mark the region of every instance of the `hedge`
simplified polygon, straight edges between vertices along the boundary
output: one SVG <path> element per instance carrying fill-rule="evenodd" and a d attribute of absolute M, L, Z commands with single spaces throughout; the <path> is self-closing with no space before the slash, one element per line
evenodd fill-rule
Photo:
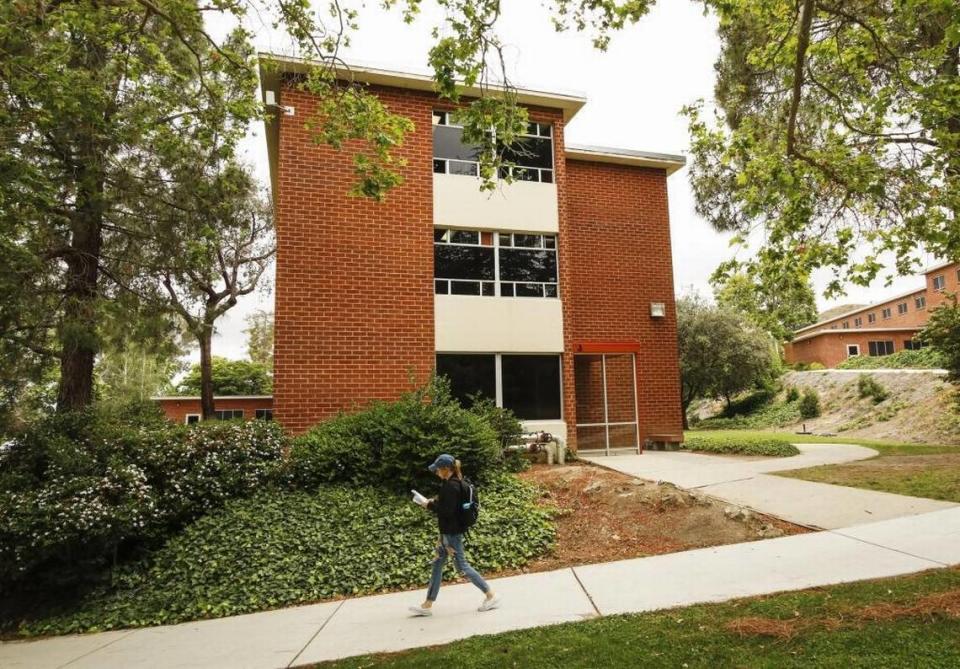
<path fill-rule="evenodd" d="M 856 356 L 848 358 L 838 365 L 837 369 L 904 369 L 908 368 L 927 369 L 940 369 L 946 367 L 946 361 L 940 352 L 930 346 L 919 350 L 906 350 L 884 356 Z"/>
<path fill-rule="evenodd" d="M 756 455 L 782 457 L 796 456 L 800 453 L 799 449 L 784 438 L 772 436 L 729 435 L 719 434 L 703 435 L 689 434 L 685 438 L 683 448 L 693 451 L 700 451 L 721 454 Z"/>

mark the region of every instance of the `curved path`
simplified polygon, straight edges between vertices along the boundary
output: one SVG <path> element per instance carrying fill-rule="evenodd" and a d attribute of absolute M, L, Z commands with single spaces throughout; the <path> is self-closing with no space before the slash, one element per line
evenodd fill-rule
<path fill-rule="evenodd" d="M 801 455 L 791 458 L 736 459 L 676 452 L 594 458 L 594 462 L 640 477 L 669 481 L 785 518 L 797 513 L 803 523 L 828 528 L 846 516 L 855 527 L 496 579 L 491 583 L 504 600 L 503 609 L 477 614 L 478 594 L 470 583 L 444 587 L 433 618 L 410 618 L 405 607 L 418 601 L 420 593 L 402 592 L 177 625 L 0 644 L 0 668 L 67 669 L 221 668 L 275 669 L 359 655 L 441 644 L 467 637 L 535 627 L 611 614 L 647 611 L 913 573 L 960 563 L 960 506 L 771 476 L 765 472 L 857 460 L 876 455 L 868 448 L 832 445 L 801 445 Z"/>
<path fill-rule="evenodd" d="M 648 451 L 640 455 L 625 455 L 588 458 L 591 462 L 640 478 L 669 482 L 683 488 L 697 490 L 714 497 L 798 524 L 820 529 L 836 529 L 872 522 L 897 518 L 956 507 L 953 503 L 768 475 L 769 473 L 868 459 L 879 454 L 875 450 L 859 446 L 839 444 L 797 444 L 800 455 L 784 458 L 750 458 L 709 455 L 679 451 L 666 452 Z"/>

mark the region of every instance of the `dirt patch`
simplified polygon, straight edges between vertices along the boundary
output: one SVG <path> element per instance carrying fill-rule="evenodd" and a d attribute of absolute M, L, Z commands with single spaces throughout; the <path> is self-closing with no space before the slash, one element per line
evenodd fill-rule
<path fill-rule="evenodd" d="M 589 464 L 576 463 L 563 466 L 536 465 L 520 476 L 543 490 L 543 503 L 553 505 L 560 510 L 556 519 L 558 536 L 556 549 L 551 555 L 535 560 L 527 569 L 535 571 L 674 552 L 704 547 L 743 542 L 806 532 L 806 529 L 665 484 L 645 481 Z"/>
<path fill-rule="evenodd" d="M 846 609 L 836 616 L 797 617 L 788 619 L 780 619 L 761 617 L 746 617 L 736 618 L 724 624 L 724 629 L 741 637 L 763 637 L 789 641 L 805 631 L 815 629 L 835 630 L 847 627 L 855 627 L 867 622 L 884 622 L 910 618 L 919 618 L 928 620 L 939 617 L 960 618 L 960 588 L 921 597 L 911 603 L 880 603 Z"/>

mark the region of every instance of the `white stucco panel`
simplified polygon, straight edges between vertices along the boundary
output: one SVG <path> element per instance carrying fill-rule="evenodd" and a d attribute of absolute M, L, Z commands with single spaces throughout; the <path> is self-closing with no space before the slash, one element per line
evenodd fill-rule
<path fill-rule="evenodd" d="M 501 183 L 497 189 L 491 192 L 481 192 L 479 178 L 459 175 L 434 174 L 433 191 L 434 224 L 438 226 L 530 232 L 558 233 L 558 198 L 556 185 L 551 183 L 527 182 Z"/>
<path fill-rule="evenodd" d="M 563 323 L 560 299 L 435 295 L 435 346 L 437 352 L 559 353 L 563 351 Z"/>

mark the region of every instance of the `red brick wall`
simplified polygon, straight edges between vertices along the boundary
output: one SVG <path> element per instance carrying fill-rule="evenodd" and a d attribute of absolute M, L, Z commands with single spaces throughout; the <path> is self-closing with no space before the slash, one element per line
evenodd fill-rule
<path fill-rule="evenodd" d="M 926 274 L 927 302 L 928 310 L 940 305 L 945 300 L 947 295 L 960 293 L 960 264 L 955 263 Z M 941 275 L 944 277 L 945 287 L 943 291 L 938 291 L 934 289 L 933 284 L 934 278 Z"/>
<path fill-rule="evenodd" d="M 615 342 L 636 344 L 639 435 L 641 442 L 650 434 L 680 434 L 682 430 L 676 324 L 666 176 L 663 170 L 581 161 L 565 161 L 566 173 L 561 183 L 560 252 L 560 278 L 564 317 L 565 359 L 565 407 L 569 441 L 575 441 L 576 403 L 571 396 L 575 390 L 574 358 L 577 342 Z M 666 316 L 657 320 L 650 316 L 651 301 L 666 304 Z"/>
<path fill-rule="evenodd" d="M 201 407 L 199 398 L 164 398 L 155 400 L 161 407 L 169 420 L 176 423 L 185 423 L 187 414 L 201 414 Z M 249 420 L 255 418 L 256 409 L 271 409 L 274 401 L 269 397 L 263 398 L 216 398 L 215 403 L 215 410 L 234 410 L 239 409 L 244 412 L 243 420 Z"/>
<path fill-rule="evenodd" d="M 843 330 L 829 330 L 807 339 L 785 344 L 785 358 L 788 364 L 817 362 L 831 369 L 847 359 L 847 345 L 857 344 L 860 348 L 860 355 L 865 356 L 869 355 L 869 341 L 893 340 L 895 353 L 905 349 L 904 342 L 915 337 L 919 329 L 909 330 L 877 330 L 869 331 Z"/>
<path fill-rule="evenodd" d="M 392 399 L 426 378 L 434 365 L 432 162 L 432 112 L 436 99 L 427 93 L 387 88 L 376 89 L 387 108 L 410 118 L 416 126 L 396 155 L 409 161 L 402 171 L 405 182 L 389 193 L 384 204 L 347 195 L 355 180 L 352 160 L 357 147 L 348 143 L 341 152 L 322 145 L 314 145 L 304 127 L 315 105 L 312 97 L 286 84 L 281 91 L 281 104 L 295 107 L 295 116 L 280 115 L 276 216 L 278 243 L 276 282 L 274 384 L 276 418 L 295 434 L 342 410 L 347 410 L 375 399 Z"/>

